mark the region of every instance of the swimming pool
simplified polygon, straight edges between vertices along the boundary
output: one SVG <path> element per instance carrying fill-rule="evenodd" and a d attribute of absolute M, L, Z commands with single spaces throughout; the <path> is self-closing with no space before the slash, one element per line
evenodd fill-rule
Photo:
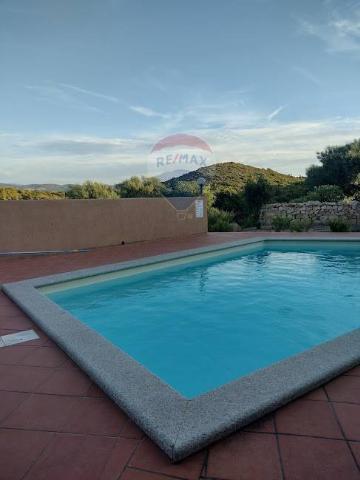
<path fill-rule="evenodd" d="M 173 460 L 177 460 L 317 386 L 360 362 L 360 241 L 313 241 L 309 238 L 305 241 L 271 241 L 264 239 L 241 241 L 221 247 L 211 247 L 9 284 L 3 288 L 164 450 Z"/>
<path fill-rule="evenodd" d="M 258 246 L 252 251 L 238 251 L 211 258 L 200 259 L 188 263 L 145 272 L 77 287 L 55 289 L 48 297 L 88 326 L 119 347 L 186 398 L 193 398 L 250 373 L 336 337 L 360 326 L 360 250 L 355 244 L 323 244 L 303 243 L 279 245 L 271 242 L 264 246 Z"/>

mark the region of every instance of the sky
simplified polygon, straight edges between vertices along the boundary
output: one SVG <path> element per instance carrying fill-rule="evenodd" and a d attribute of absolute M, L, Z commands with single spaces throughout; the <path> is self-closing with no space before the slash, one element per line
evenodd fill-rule
<path fill-rule="evenodd" d="M 163 137 L 178 133 L 195 135 L 206 141 L 213 151 L 211 162 L 234 161 L 297 175 L 304 174 L 308 166 L 316 162 L 316 152 L 329 145 L 343 144 L 360 136 L 360 0 L 185 0 L 0 0 L 0 183 L 73 183 L 90 179 L 114 183 L 132 175 L 148 174 L 148 157 L 153 145 Z"/>

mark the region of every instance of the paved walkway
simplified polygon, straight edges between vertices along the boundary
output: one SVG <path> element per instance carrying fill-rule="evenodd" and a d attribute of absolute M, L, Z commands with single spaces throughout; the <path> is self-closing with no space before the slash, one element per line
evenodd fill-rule
<path fill-rule="evenodd" d="M 0 480 L 157 480 L 182 479 L 265 480 L 353 480 L 360 478 L 360 366 L 320 388 L 282 408 L 273 414 L 177 464 L 171 464 L 163 453 L 139 430 L 127 416 L 104 395 L 79 368 L 16 307 L 4 294 L 0 293 L 0 335 L 31 328 L 36 329 L 41 339 L 17 346 L 0 348 Z M 201 235 L 179 240 L 167 240 L 98 249 L 83 253 L 66 254 L 26 257 L 0 257 L 0 283 L 120 261 L 200 246 L 215 244 L 256 235 L 255 233 L 230 233 Z M 360 234 L 345 234 L 358 238 Z"/>

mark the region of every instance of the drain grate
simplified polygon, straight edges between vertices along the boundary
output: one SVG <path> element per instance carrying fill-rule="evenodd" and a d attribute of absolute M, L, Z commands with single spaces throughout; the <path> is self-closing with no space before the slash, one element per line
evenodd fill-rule
<path fill-rule="evenodd" d="M 0 347 L 2 347 L 14 345 L 32 340 L 38 339 L 39 337 L 35 331 L 33 330 L 25 330 L 27 331 L 22 331 L 10 334 L 4 335 L 0 337 Z"/>

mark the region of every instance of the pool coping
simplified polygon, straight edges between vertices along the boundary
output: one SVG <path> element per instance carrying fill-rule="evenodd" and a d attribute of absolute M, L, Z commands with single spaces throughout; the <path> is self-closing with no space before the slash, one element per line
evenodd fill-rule
<path fill-rule="evenodd" d="M 255 420 L 328 381 L 360 363 L 360 328 L 294 356 L 231 382 L 212 391 L 189 400 L 185 398 L 124 352 L 68 313 L 38 291 L 39 287 L 127 269 L 240 246 L 259 244 L 266 242 L 329 241 L 360 242 L 358 239 L 333 236 L 318 238 L 310 235 L 302 238 L 286 237 L 278 238 L 263 236 L 203 247 L 63 273 L 2 285 L 3 291 L 30 316 L 35 323 L 67 353 L 134 421 L 141 428 L 160 446 L 173 461 L 177 461 Z"/>

